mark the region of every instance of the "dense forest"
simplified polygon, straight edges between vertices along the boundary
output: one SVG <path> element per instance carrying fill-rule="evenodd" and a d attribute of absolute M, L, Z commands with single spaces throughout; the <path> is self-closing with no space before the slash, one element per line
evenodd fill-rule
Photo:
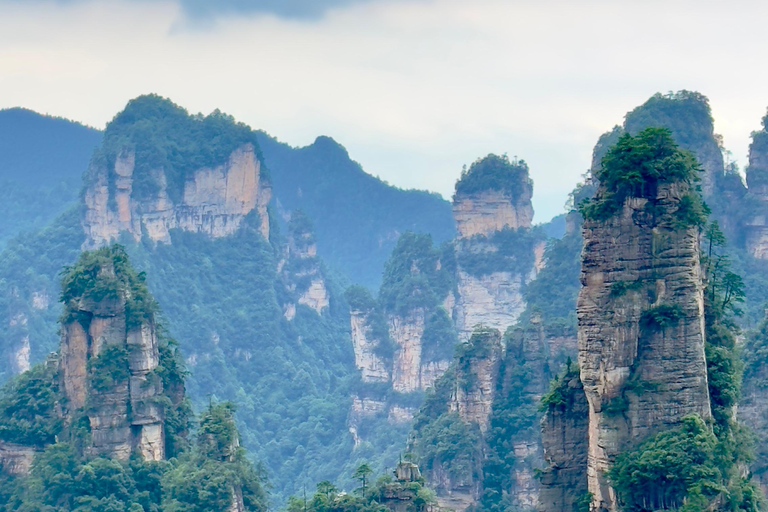
<path fill-rule="evenodd" d="M 7 180 L 9 214 L 0 226 L 0 351 L 0 500 L 5 510 L 126 511 L 247 510 L 413 512 L 442 509 L 496 512 L 585 510 L 602 490 L 587 486 L 587 470 L 575 462 L 590 407 L 622 435 L 635 427 L 637 407 L 670 390 L 638 370 L 657 343 L 678 342 L 680 326 L 699 313 L 707 411 L 680 416 L 617 447 L 599 482 L 615 496 L 614 510 L 765 510 L 767 422 L 764 418 L 768 249 L 765 222 L 766 127 L 755 132 L 745 180 L 737 166 L 726 161 L 707 98 L 696 92 L 656 94 L 598 140 L 585 180 L 574 188 L 564 214 L 547 225 L 534 224 L 530 198 L 536 174 L 525 161 L 489 154 L 463 168 L 452 204 L 435 194 L 397 189 L 366 173 L 335 140 L 323 136 L 307 147 L 293 148 L 218 111 L 195 115 L 157 94 L 136 98 L 101 131 L 19 110 L 0 111 L 0 180 Z M 607 331 L 626 329 L 639 340 L 627 363 L 608 378 L 623 382 L 614 394 L 598 404 L 585 381 L 583 294 L 601 289 Z M 249 146 L 261 167 L 257 186 L 273 195 L 264 211 L 195 210 L 187 198 L 203 182 L 227 179 L 235 152 Z M 616 244 L 627 226 L 651 240 L 615 266 L 649 255 L 641 278 L 603 282 L 589 275 L 590 253 Z M 127 400 L 131 453 L 110 452 L 114 439 L 102 436 L 104 412 L 125 389 L 141 398 Z M 88 343 L 86 400 L 79 408 L 64 370 L 73 356 L 65 348 L 83 329 Z M 678 299 L 691 291 L 666 274 L 665 260 L 695 248 L 695 290 L 701 301 Z M 128 345 L 152 331 L 158 365 L 136 382 L 137 351 Z M 113 221 L 132 227 L 108 235 L 115 244 L 82 253 L 88 230 Z M 146 425 L 162 416 L 164 456 L 154 460 L 140 449 Z M 104 219 L 83 214 L 106 172 Z M 167 211 L 188 223 L 173 224 L 166 242 L 148 236 Z M 126 346 L 100 345 L 115 329 L 98 330 L 118 316 Z M 13 450 L 31 453 L 29 466 L 17 472 L 12 467 Z M 575 460 L 560 461 L 551 444 L 560 437 Z M 225 235 L 199 226 L 236 223 Z M 50 149 L 25 159 L 33 143 Z M 495 325 L 463 325 L 471 318 L 484 318 Z M 667 402 L 656 409 L 661 417 L 674 407 Z"/>

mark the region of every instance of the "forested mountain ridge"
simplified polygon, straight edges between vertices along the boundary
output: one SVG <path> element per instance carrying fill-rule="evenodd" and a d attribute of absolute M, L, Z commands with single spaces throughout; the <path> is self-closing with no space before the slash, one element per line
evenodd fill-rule
<path fill-rule="evenodd" d="M 270 140 L 220 113 L 196 117 L 158 96 L 141 97 L 109 125 L 87 175 L 83 210 L 72 209 L 45 230 L 15 241 L 0 256 L 0 277 L 8 285 L 0 309 L 10 328 L 1 334 L 12 359 L 4 368 L 8 375 L 41 358 L 55 345 L 59 269 L 75 260 L 80 248 L 120 241 L 136 266 L 146 272 L 146 286 L 163 306 L 165 329 L 177 339 L 191 374 L 186 388 L 198 408 L 210 399 L 235 401 L 243 444 L 265 467 L 274 486 L 275 503 L 320 481 L 308 507 L 321 512 L 339 506 L 376 509 L 385 493 L 412 491 L 409 507 L 421 498 L 413 480 L 382 481 L 356 499 L 339 492 L 368 460 L 373 473 L 393 464 L 404 450 L 412 451 L 440 505 L 457 510 L 531 510 L 539 502 L 570 511 L 592 500 L 610 509 L 641 510 L 643 500 L 663 507 L 687 499 L 754 511 L 761 500 L 742 472 L 749 459 L 741 425 L 731 421 L 740 386 L 737 324 L 750 325 L 737 315 L 742 308 L 754 316 L 759 309 L 761 262 L 746 250 L 747 232 L 760 233 L 760 212 L 743 200 L 734 210 L 716 191 L 705 198 L 718 224 L 703 221 L 708 211 L 695 193 L 700 173 L 689 153 L 671 149 L 677 139 L 699 141 L 690 148 L 719 146 L 705 97 L 694 93 L 656 96 L 627 115 L 627 124 L 600 138 L 590 180 L 575 190 L 565 237 L 551 240 L 532 223 L 532 182 L 526 162 L 490 154 L 470 165 L 457 184 L 453 207 L 458 236 L 442 243 L 425 233 L 401 232 L 384 266 L 377 295 L 367 286 L 350 287 L 324 258 L 315 211 L 332 191 L 323 164 L 361 173 L 342 148 L 326 137 L 299 151 L 271 142 L 307 174 L 318 190 L 309 200 L 299 180 L 280 184 L 279 172 L 268 166 Z M 697 468 L 710 476 L 659 496 L 633 492 L 630 476 L 643 469 L 645 453 L 660 454 L 672 446 L 696 453 L 715 446 L 726 460 L 704 460 Z M 764 330 L 747 333 L 745 402 L 738 412 L 764 440 Z M 756 133 L 748 171 L 754 175 L 748 191 L 733 167 L 712 173 L 723 194 L 741 197 L 758 194 L 762 161 L 761 133 Z M 621 181 L 642 148 L 660 142 L 664 160 L 640 166 L 655 173 L 637 190 Z M 591 421 L 629 435 L 599 441 L 608 451 L 595 458 L 587 481 L 587 453 L 597 454 L 583 435 Z M 587 319 L 610 330 L 615 321 L 627 345 L 617 357 L 600 350 L 602 335 L 589 337 Z M 686 419 L 665 407 L 677 387 L 714 436 L 705 433 L 698 418 Z M 640 140 L 644 125 L 676 123 L 669 133 Z M 690 243 L 699 228 L 712 249 L 705 255 Z M 609 252 L 624 235 L 631 258 Z M 576 365 L 576 333 L 590 341 Z M 658 368 L 686 374 L 685 379 L 658 379 Z M 278 200 L 281 185 L 294 194 L 292 208 Z M 624 261 L 651 261 L 640 270 L 619 268 Z M 737 273 L 744 268 L 756 269 L 744 283 L 743 298 Z M 547 382 L 565 363 L 568 371 L 547 390 Z M 765 475 L 765 454 L 760 452 L 753 471 Z M 153 415 L 150 409 L 141 419 L 153 431 Z M 576 300 L 580 289 L 584 298 L 577 323 Z M 359 207 L 359 196 L 341 209 L 347 212 Z M 707 310 L 696 312 L 697 290 Z M 305 505 L 292 499 L 288 505 L 298 512 Z M 604 301 L 594 312 L 589 297 Z M 645 480 L 643 489 L 662 487 Z M 651 433 L 654 424 L 670 430 Z M 703 322 L 706 337 L 694 329 Z M 644 447 L 628 449 L 635 439 Z M 536 428 L 543 415 L 546 430 Z M 623 170 L 611 172 L 611 161 Z M 598 369 L 610 363 L 605 376 Z"/>
<path fill-rule="evenodd" d="M 364 172 L 360 165 L 351 159 L 344 147 L 329 137 L 320 136 L 310 146 L 294 148 L 280 142 L 263 132 L 257 132 L 257 138 L 266 163 L 271 172 L 277 212 L 280 216 L 292 210 L 301 209 L 314 221 L 318 243 L 318 254 L 332 266 L 345 274 L 351 282 L 375 289 L 380 283 L 382 269 L 400 234 L 409 231 L 431 235 L 437 245 L 453 238 L 455 231 L 449 203 L 436 194 L 423 191 L 397 189 Z"/>
<path fill-rule="evenodd" d="M 14 108 L 0 111 L 0 219 L 0 248 L 4 247 L 17 234 L 43 228 L 77 201 L 82 185 L 82 175 L 94 150 L 100 144 L 101 134 L 98 130 L 64 119 L 41 115 L 26 109 Z"/>

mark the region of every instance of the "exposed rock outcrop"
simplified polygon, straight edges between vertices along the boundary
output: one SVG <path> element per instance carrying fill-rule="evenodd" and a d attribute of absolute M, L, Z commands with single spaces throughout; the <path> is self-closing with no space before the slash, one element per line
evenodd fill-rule
<path fill-rule="evenodd" d="M 350 313 L 350 320 L 351 334 L 355 358 L 355 364 L 361 374 L 362 382 L 387 382 L 390 378 L 390 371 L 385 362 L 376 352 L 379 340 L 373 338 L 370 324 L 369 316 L 372 312 L 366 312 L 359 309 L 353 309 Z"/>
<path fill-rule="evenodd" d="M 541 241 L 530 233 L 533 216 L 532 197 L 533 187 L 526 164 L 521 161 L 510 162 L 507 158 L 490 155 L 473 164 L 457 183 L 453 204 L 453 210 L 459 236 L 455 243 L 458 263 L 457 280 L 458 294 L 455 310 L 455 321 L 461 341 L 468 340 L 477 324 L 503 331 L 515 323 L 526 306 L 522 294 L 524 285 L 536 276 L 536 248 Z M 540 264 L 544 245 L 538 247 Z"/>
<path fill-rule="evenodd" d="M 748 197 L 753 206 L 754 214 L 746 219 L 745 232 L 745 242 L 747 251 L 754 257 L 758 259 L 768 259 L 768 132 L 764 126 L 763 130 L 753 133 L 749 151 L 749 164 L 746 171 L 748 190 Z"/>
<path fill-rule="evenodd" d="M 565 374 L 559 385 L 562 392 L 562 403 L 549 404 L 541 421 L 542 433 L 541 440 L 546 467 L 541 474 L 539 497 L 539 509 L 548 512 L 571 512 L 588 497 L 587 474 L 589 408 L 576 366 Z"/>
<path fill-rule="evenodd" d="M 527 307 L 523 295 L 523 287 L 530 277 L 510 272 L 495 272 L 480 276 L 476 276 L 459 269 L 458 282 L 459 299 L 457 305 L 456 325 L 462 340 L 467 340 L 471 335 L 473 329 L 477 324 L 502 331 L 514 324 Z"/>
<path fill-rule="evenodd" d="M 531 201 L 532 197 L 532 185 L 528 182 L 520 194 L 514 197 L 504 191 L 488 190 L 478 193 L 463 195 L 457 195 L 454 200 L 453 211 L 459 237 L 464 238 L 470 238 L 476 235 L 488 236 L 503 229 L 508 228 L 514 229 L 531 227 L 534 213 Z"/>
<path fill-rule="evenodd" d="M 261 167 L 253 144 L 246 144 L 231 153 L 226 162 L 214 168 L 201 168 L 186 175 L 181 199 L 175 202 L 168 193 L 168 179 L 163 168 L 151 171 L 158 190 L 139 200 L 134 192 L 134 173 L 136 166 L 135 151 L 126 149 L 119 153 L 114 162 L 100 162 L 95 159 L 89 171 L 89 182 L 85 192 L 85 212 L 82 222 L 86 237 L 84 249 L 97 248 L 118 240 L 121 233 L 126 232 L 138 241 L 145 235 L 154 242 L 170 243 L 170 230 L 177 229 L 205 234 L 213 238 L 228 236 L 235 232 L 248 214 L 255 210 L 260 220 L 260 232 L 266 240 L 269 236 L 269 223 L 267 208 L 271 194 L 271 186 L 262 178 Z"/>
<path fill-rule="evenodd" d="M 604 475 L 616 455 L 628 447 L 630 443 L 665 428 L 675 426 L 685 414 L 696 413 L 703 418 L 711 418 L 704 344 L 704 306 L 702 273 L 699 263 L 699 234 L 695 227 L 681 228 L 677 226 L 674 215 L 689 189 L 688 184 L 677 183 L 659 184 L 652 209 L 647 198 L 628 198 L 618 213 L 605 220 L 586 220 L 583 227 L 584 246 L 580 293 L 577 305 L 579 328 L 579 359 L 581 378 L 589 405 L 589 449 L 588 482 L 595 509 L 617 510 L 615 496 Z M 655 391 L 642 393 L 650 386 Z"/>
<path fill-rule="evenodd" d="M 302 304 L 321 314 L 330 306 L 330 295 L 327 289 L 320 262 L 318 258 L 313 226 L 309 218 L 301 210 L 292 212 L 289 222 L 289 237 L 287 246 L 284 251 L 283 259 L 278 263 L 278 272 L 281 272 L 285 286 L 295 302 L 287 302 L 283 307 L 285 318 L 291 321 L 295 317 L 296 309 L 296 304 Z"/>
<path fill-rule="evenodd" d="M 462 347 L 463 351 L 456 364 L 456 385 L 450 400 L 449 409 L 456 412 L 464 422 L 477 425 L 483 434 L 488 431 L 493 403 L 497 387 L 499 367 L 502 357 L 501 334 L 496 330 L 480 330 L 475 332 L 466 348 Z"/>
<path fill-rule="evenodd" d="M 0 473 L 4 473 L 10 475 L 25 475 L 29 474 L 37 450 L 33 447 L 0 441 Z"/>
<path fill-rule="evenodd" d="M 99 259 L 91 269 L 95 274 L 92 278 L 99 284 L 70 297 L 65 305 L 67 320 L 63 322 L 59 364 L 60 387 L 66 399 L 64 412 L 65 420 L 70 423 L 83 411 L 90 422 L 91 442 L 87 449 L 88 453 L 126 459 L 136 452 L 148 460 L 161 460 L 165 457 L 164 436 L 164 415 L 158 400 L 163 391 L 161 378 L 154 372 L 159 362 L 159 350 L 153 317 L 150 311 L 137 310 L 136 297 L 117 285 L 124 271 L 116 263 L 122 255 L 118 249 L 106 248 L 97 253 Z M 95 291 L 111 287 L 113 291 L 107 293 Z"/>

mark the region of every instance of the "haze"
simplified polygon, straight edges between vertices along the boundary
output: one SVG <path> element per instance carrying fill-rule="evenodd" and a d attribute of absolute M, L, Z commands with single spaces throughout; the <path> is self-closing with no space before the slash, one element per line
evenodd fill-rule
<path fill-rule="evenodd" d="M 196 1 L 111 1 L 23 2 L 0 0 L 0 108 L 20 106 L 102 127 L 133 97 L 148 92 L 161 93 L 194 112 L 218 108 L 293 145 L 310 144 L 318 134 L 331 135 L 369 172 L 401 187 L 428 189 L 449 197 L 462 166 L 489 152 L 514 154 L 528 162 L 535 182 L 534 205 L 539 223 L 561 212 L 569 192 L 589 165 L 593 143 L 601 133 L 622 121 L 623 115 L 655 93 L 686 88 L 709 96 L 718 131 L 740 165 L 745 164 L 750 132 L 757 129 L 768 105 L 768 71 L 760 58 L 768 49 L 764 34 L 768 5 L 757 2 L 584 1 L 580 2 L 481 0 L 280 2 L 236 0 L 212 4 Z"/>

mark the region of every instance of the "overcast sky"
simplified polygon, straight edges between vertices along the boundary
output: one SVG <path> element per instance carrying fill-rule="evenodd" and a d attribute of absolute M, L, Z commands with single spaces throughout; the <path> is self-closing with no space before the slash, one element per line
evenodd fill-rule
<path fill-rule="evenodd" d="M 449 198 L 462 166 L 489 152 L 515 154 L 529 163 L 535 184 L 536 221 L 545 221 L 562 211 L 567 196 L 589 164 L 591 149 L 599 135 L 621 121 L 624 114 L 656 92 L 683 89 L 698 90 L 710 98 L 718 131 L 743 168 L 751 131 L 757 129 L 768 105 L 768 40 L 765 36 L 768 2 L 615 0 L 226 0 L 42 1 L 0 0 L 0 108 L 20 106 L 102 127 L 134 96 L 152 91 L 168 97 L 193 112 L 220 109 L 293 145 L 306 145 L 322 134 L 334 137 L 369 172 L 399 186 L 434 190 Z"/>

